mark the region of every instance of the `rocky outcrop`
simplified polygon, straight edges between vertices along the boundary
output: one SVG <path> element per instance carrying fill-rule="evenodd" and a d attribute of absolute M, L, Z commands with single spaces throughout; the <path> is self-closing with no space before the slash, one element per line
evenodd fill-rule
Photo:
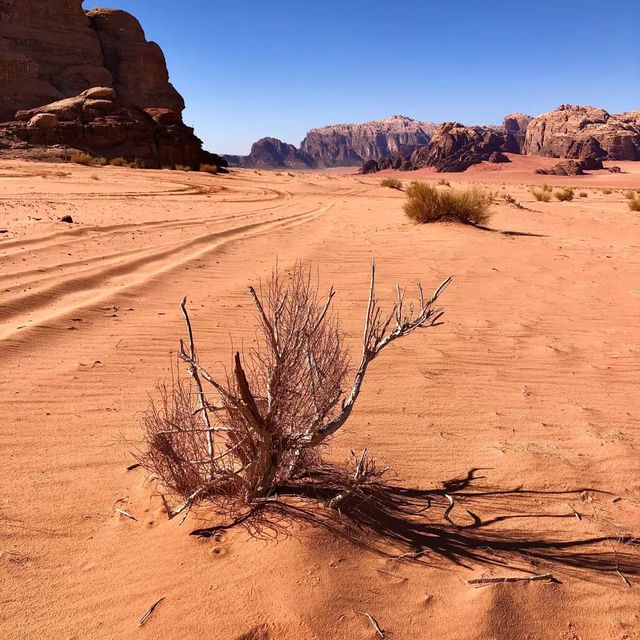
<path fill-rule="evenodd" d="M 267 137 L 253 143 L 249 156 L 226 156 L 226 159 L 232 164 L 243 167 L 278 168 L 309 169 L 315 165 L 314 160 L 302 151 L 291 144 L 285 143 L 275 138 Z"/>
<path fill-rule="evenodd" d="M 84 13 L 81 0 L 1 0 L 0 5 L 0 120 L 5 139 L 19 140 L 21 145 L 66 145 L 108 158 L 119 156 L 141 160 L 150 166 L 181 164 L 197 165 L 201 159 L 201 142 L 182 121 L 183 99 L 170 83 L 164 56 L 159 46 L 146 40 L 143 29 L 134 17 L 123 11 L 111 9 L 97 9 Z"/>
<path fill-rule="evenodd" d="M 563 105 L 556 110 L 534 118 L 528 125 L 524 144 L 522 150 L 523 154 L 577 159 L 596 158 L 614 160 L 640 160 L 640 111 L 611 115 L 603 109 L 585 106 Z"/>
<path fill-rule="evenodd" d="M 420 122 L 404 116 L 394 116 L 387 119 L 359 124 L 341 124 L 310 130 L 301 144 L 301 150 L 313 159 L 318 166 L 349 166 L 358 165 L 371 159 L 375 160 L 394 154 L 409 154 L 419 147 L 428 143 L 436 127 L 433 123 Z"/>
<path fill-rule="evenodd" d="M 416 149 L 411 155 L 401 154 L 366 163 L 361 171 L 368 173 L 391 168 L 402 170 L 413 170 L 429 167 L 435 168 L 439 172 L 460 172 L 477 163 L 490 160 L 503 162 L 508 157 L 494 155 L 503 151 L 506 146 L 506 134 L 494 127 L 468 127 L 456 122 L 449 122 L 441 125 L 435 130 L 429 144 Z"/>
<path fill-rule="evenodd" d="M 586 171 L 603 169 L 602 160 L 590 158 L 586 160 L 566 160 L 558 163 L 552 167 L 547 169 L 541 168 L 535 171 L 536 174 L 545 175 L 568 176 L 584 175 Z"/>
<path fill-rule="evenodd" d="M 524 143 L 529 122 L 533 119 L 532 117 L 521 113 L 513 113 L 504 117 L 503 124 L 504 131 L 507 137 L 505 150 L 512 153 L 521 153 Z"/>
<path fill-rule="evenodd" d="M 147 167 L 173 166 L 177 164 L 196 166 L 202 161 L 202 148 L 192 129 L 182 124 L 179 113 L 164 109 L 153 109 L 145 110 L 133 105 L 120 103 L 115 90 L 109 87 L 95 87 L 75 96 L 30 110 L 17 111 L 15 121 L 4 125 L 5 132 L 9 132 L 15 139 L 33 146 L 52 146 L 57 145 L 78 149 L 110 159 L 118 157 L 140 160 Z"/>

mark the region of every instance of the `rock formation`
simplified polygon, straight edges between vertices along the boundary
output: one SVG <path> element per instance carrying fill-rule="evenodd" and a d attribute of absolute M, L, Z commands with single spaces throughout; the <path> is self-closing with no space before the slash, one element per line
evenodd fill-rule
<path fill-rule="evenodd" d="M 503 128 L 507 138 L 505 150 L 514 153 L 521 153 L 524 143 L 529 122 L 533 119 L 532 117 L 521 113 L 515 113 L 504 116 L 503 124 Z"/>
<path fill-rule="evenodd" d="M 275 138 L 267 137 L 253 143 L 249 156 L 226 156 L 226 159 L 232 164 L 244 167 L 281 168 L 308 169 L 315 166 L 314 160 L 302 151 L 291 144 L 285 143 Z"/>
<path fill-rule="evenodd" d="M 432 136 L 429 144 L 418 148 L 411 155 L 401 154 L 386 157 L 377 161 L 371 160 L 363 166 L 362 173 L 369 173 L 390 168 L 402 170 L 412 170 L 428 167 L 434 168 L 439 172 L 462 172 L 472 165 L 484 161 L 504 162 L 507 157 L 502 155 L 495 155 L 506 149 L 507 135 L 494 127 L 468 127 L 456 122 L 448 122 L 437 127 Z"/>
<path fill-rule="evenodd" d="M 613 160 L 640 160 L 640 111 L 611 115 L 602 109 L 585 106 L 563 105 L 557 109 L 535 118 L 529 123 L 522 152 L 528 155 L 538 155 L 562 158 L 586 159 L 592 157 Z"/>
<path fill-rule="evenodd" d="M 404 116 L 393 116 L 387 119 L 359 124 L 341 124 L 311 130 L 301 143 L 301 150 L 309 156 L 320 166 L 350 166 L 357 165 L 372 159 L 376 160 L 394 154 L 411 154 L 416 148 L 427 144 L 436 126 L 432 123 L 420 122 Z"/>
<path fill-rule="evenodd" d="M 143 29 L 134 17 L 123 11 L 111 9 L 97 9 L 84 13 L 81 0 L 1 0 L 0 8 L 0 121 L 4 140 L 19 140 L 24 145 L 60 145 L 73 147 L 108 158 L 120 156 L 139 159 L 149 166 L 180 164 L 195 166 L 202 160 L 201 142 L 182 121 L 183 99 L 169 82 L 164 55 L 157 44 L 146 41 Z"/>

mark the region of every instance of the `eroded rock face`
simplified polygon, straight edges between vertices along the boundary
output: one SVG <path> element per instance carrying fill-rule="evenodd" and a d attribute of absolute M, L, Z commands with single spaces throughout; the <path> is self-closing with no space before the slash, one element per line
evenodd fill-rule
<path fill-rule="evenodd" d="M 506 146 L 506 151 L 513 153 L 521 153 L 524 143 L 527 129 L 532 117 L 521 113 L 515 113 L 504 116 L 503 125 L 504 131 L 507 137 Z"/>
<path fill-rule="evenodd" d="M 430 123 L 420 122 L 404 116 L 394 116 L 388 119 L 360 124 L 341 124 L 310 130 L 301 144 L 301 150 L 309 156 L 320 166 L 355 166 L 372 159 L 376 160 L 394 154 L 409 154 L 419 147 L 427 144 L 437 125 Z"/>
<path fill-rule="evenodd" d="M 97 9 L 84 13 L 81 0 L 0 0 L 0 121 L 4 121 L 5 139 L 17 141 L 21 149 L 25 145 L 46 146 L 59 145 L 68 146 L 109 158 L 122 156 L 130 160 L 140 159 L 148 166 L 183 164 L 195 167 L 203 160 L 202 143 L 182 121 L 183 99 L 170 83 L 164 55 L 158 45 L 147 41 L 140 23 L 127 12 L 111 9 Z"/>
<path fill-rule="evenodd" d="M 228 156 L 227 158 L 231 163 L 244 167 L 281 168 L 308 169 L 315 166 L 314 160 L 302 151 L 291 144 L 285 143 L 275 138 L 270 137 L 266 137 L 253 144 L 249 155 L 241 157 L 237 156 Z"/>
<path fill-rule="evenodd" d="M 111 86 L 112 75 L 104 65 L 100 40 L 82 9 L 82 0 L 3 0 L 0 4 L 0 121 L 12 119 L 17 110 L 31 108 L 74 95 L 92 86 Z"/>
<path fill-rule="evenodd" d="M 585 106 L 563 105 L 556 110 L 537 117 L 529 123 L 522 152 L 528 155 L 539 155 L 552 157 L 585 159 L 591 157 L 613 160 L 640 160 L 640 111 L 611 115 L 602 109 Z"/>
<path fill-rule="evenodd" d="M 172 166 L 177 164 L 195 166 L 201 162 L 202 154 L 201 142 L 194 134 L 192 129 L 183 124 L 178 113 L 163 109 L 146 111 L 134 105 L 121 103 L 114 89 L 106 87 L 88 89 L 77 96 L 68 98 L 30 110 L 18 111 L 14 122 L 5 124 L 5 130 L 16 139 L 34 146 L 51 146 L 58 145 L 79 149 L 102 156 L 108 159 L 119 157 L 141 160 L 148 167 Z"/>
<path fill-rule="evenodd" d="M 104 65 L 110 72 L 113 78 L 113 85 L 122 101 L 144 108 L 164 108 L 180 113 L 184 110 L 185 106 L 183 99 L 170 82 L 165 58 L 161 48 L 155 43 L 147 41 L 143 29 L 135 17 L 122 10 L 100 8 L 87 12 L 87 16 L 101 43 L 104 59 Z"/>

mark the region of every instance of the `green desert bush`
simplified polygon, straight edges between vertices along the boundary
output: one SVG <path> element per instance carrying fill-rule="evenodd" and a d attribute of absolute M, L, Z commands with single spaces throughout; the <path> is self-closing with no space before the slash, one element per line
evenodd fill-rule
<path fill-rule="evenodd" d="M 555 192 L 554 195 L 558 200 L 563 202 L 572 200 L 575 194 L 573 189 L 569 188 L 565 188 L 560 191 Z"/>
<path fill-rule="evenodd" d="M 198 171 L 214 175 L 218 173 L 219 169 L 218 166 L 210 164 L 201 164 Z"/>
<path fill-rule="evenodd" d="M 71 155 L 70 162 L 81 165 L 87 166 L 91 166 L 93 161 L 93 157 L 85 153 L 79 152 Z"/>
<path fill-rule="evenodd" d="M 404 210 L 407 217 L 417 223 L 423 223 L 439 221 L 453 221 L 478 226 L 484 226 L 490 219 L 489 207 L 492 201 L 491 197 L 477 187 L 461 190 L 440 190 L 434 185 L 422 182 L 414 182 L 406 189 L 407 199 L 404 205 Z"/>
<path fill-rule="evenodd" d="M 382 180 L 380 184 L 383 187 L 400 190 L 404 189 L 402 183 L 398 178 L 389 177 Z"/>
<path fill-rule="evenodd" d="M 535 190 L 537 189 L 532 190 L 532 194 L 537 201 L 544 202 L 549 202 L 551 199 L 551 195 L 549 191 L 545 190 L 543 185 L 543 190 Z"/>
<path fill-rule="evenodd" d="M 634 198 L 628 202 L 629 209 L 632 211 L 640 211 L 640 199 Z"/>
<path fill-rule="evenodd" d="M 110 159 L 109 164 L 112 166 L 120 167 L 124 167 L 128 164 L 126 160 L 125 159 L 121 157 Z"/>

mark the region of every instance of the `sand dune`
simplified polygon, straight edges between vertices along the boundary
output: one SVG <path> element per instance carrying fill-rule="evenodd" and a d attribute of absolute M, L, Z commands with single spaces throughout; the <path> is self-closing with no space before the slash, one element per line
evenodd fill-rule
<path fill-rule="evenodd" d="M 591 640 L 640 638 L 640 547 L 629 538 L 640 535 L 640 403 L 636 389 L 640 372 L 640 217 L 627 208 L 623 188 L 640 188 L 639 163 L 618 163 L 626 173 L 567 178 L 535 176 L 528 157 L 505 166 L 483 166 L 449 178 L 453 184 L 476 182 L 499 194 L 510 193 L 524 208 L 498 202 L 490 231 L 452 225 L 412 226 L 402 215 L 403 194 L 379 187 L 381 176 L 235 171 L 229 176 L 4 162 L 0 167 L 0 277 L 1 450 L 4 454 L 0 482 L 0 638 L 12 640 L 31 638 L 211 638 L 217 640 L 292 640 L 377 637 L 367 612 L 394 638 Z M 188 536 L 190 530 L 217 522 L 202 508 L 181 525 L 166 519 L 156 487 L 141 469 L 126 471 L 141 435 L 139 419 L 158 378 L 167 378 L 183 327 L 177 303 L 187 294 L 204 361 L 228 361 L 233 348 L 253 340 L 253 310 L 245 288 L 269 273 L 275 260 L 285 269 L 299 258 L 318 266 L 323 285 L 335 284 L 341 320 L 357 350 L 372 258 L 379 264 L 381 297 L 392 300 L 394 282 L 434 286 L 450 274 L 455 278 L 443 299 L 448 323 L 392 346 L 374 363 L 353 419 L 335 441 L 329 456 L 341 462 L 352 448 L 366 447 L 396 471 L 397 499 L 355 527 L 319 508 L 320 523 L 276 522 L 258 538 L 236 529 L 204 541 Z M 528 184 L 574 185 L 589 196 L 569 202 L 536 202 Z M 471 579 L 551 573 L 558 580 L 474 587 Z M 137 627 L 143 612 L 164 597 L 144 627 Z M 448 493 L 454 498 L 453 525 L 444 519 Z M 425 511 L 410 518 L 399 509 L 401 502 Z M 57 221 L 65 213 L 74 216 L 73 226 Z M 415 561 L 396 556 L 423 551 Z"/>

